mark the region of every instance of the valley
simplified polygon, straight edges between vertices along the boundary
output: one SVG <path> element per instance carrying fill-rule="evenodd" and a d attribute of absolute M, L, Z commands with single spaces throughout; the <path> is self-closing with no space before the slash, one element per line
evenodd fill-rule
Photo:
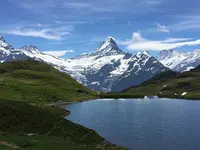
<path fill-rule="evenodd" d="M 200 1 L 174 0 L 84 0 L 1 0 L 0 5 L 0 128 L 0 150 L 200 150 L 200 117 L 200 35 Z"/>

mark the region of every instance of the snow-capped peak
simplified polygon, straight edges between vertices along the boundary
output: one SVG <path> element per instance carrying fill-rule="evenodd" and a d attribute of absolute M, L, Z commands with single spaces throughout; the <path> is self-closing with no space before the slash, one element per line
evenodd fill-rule
<path fill-rule="evenodd" d="M 126 54 L 120 50 L 116 42 L 115 42 L 113 38 L 109 37 L 108 37 L 105 41 L 101 43 L 99 47 L 94 51 L 90 53 L 84 53 L 78 56 L 76 56 L 73 58 L 72 58 L 73 60 L 77 59 L 81 59 L 91 57 L 100 58 L 98 57 L 110 56 L 114 55 L 113 56 L 124 54 L 122 55 Z"/>
<path fill-rule="evenodd" d="M 106 39 L 106 42 L 110 43 L 114 45 L 117 45 L 114 39 L 115 38 L 109 37 Z"/>
<path fill-rule="evenodd" d="M 145 51 L 141 52 L 137 52 L 136 55 L 137 57 L 141 57 L 143 55 L 150 57 L 151 57 L 151 56 L 148 51 Z"/>
<path fill-rule="evenodd" d="M 6 42 L 4 38 L 5 37 L 0 36 L 0 46 L 1 50 L 2 48 L 6 50 L 10 50 L 15 48 L 11 47 L 13 46 L 7 43 Z"/>
<path fill-rule="evenodd" d="M 124 52 L 122 52 L 119 48 L 117 44 L 114 40 L 114 39 L 110 37 L 108 38 L 103 42 L 102 42 L 98 48 L 94 52 L 90 53 L 90 56 L 96 56 L 100 57 L 105 56 L 117 55 L 124 54 Z"/>
<path fill-rule="evenodd" d="M 36 46 L 30 45 L 31 46 L 26 45 L 23 47 L 19 49 L 22 49 L 29 52 L 34 53 L 38 53 L 39 55 L 40 52 Z"/>
<path fill-rule="evenodd" d="M 112 48 L 119 49 L 117 44 L 116 43 L 113 38 L 110 37 L 105 40 L 105 41 L 101 43 L 99 47 L 98 46 L 97 51 L 100 51 L 105 49 Z"/>
<path fill-rule="evenodd" d="M 148 51 L 144 51 L 143 54 L 151 57 L 151 56 Z"/>
<path fill-rule="evenodd" d="M 167 58 L 171 57 L 173 53 L 177 53 L 174 49 L 171 49 L 167 50 L 162 50 L 157 58 L 157 59 L 161 61 L 162 60 L 166 58 Z"/>

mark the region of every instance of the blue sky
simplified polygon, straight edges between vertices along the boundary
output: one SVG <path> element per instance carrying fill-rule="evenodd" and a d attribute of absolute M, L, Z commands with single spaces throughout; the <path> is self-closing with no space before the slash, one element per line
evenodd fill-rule
<path fill-rule="evenodd" d="M 101 42 L 109 36 L 113 37 L 117 42 L 119 46 L 122 50 L 134 53 L 138 51 L 148 50 L 155 56 L 160 50 L 174 48 L 180 51 L 191 51 L 196 49 L 200 49 L 200 1 L 196 0 L 113 0 L 41 0 L 4 0 L 1 2 L 0 17 L 0 35 L 4 36 L 7 42 L 18 48 L 24 45 L 35 45 L 42 51 L 51 51 L 57 55 L 61 56 L 65 53 L 64 58 L 70 57 L 95 50 Z"/>

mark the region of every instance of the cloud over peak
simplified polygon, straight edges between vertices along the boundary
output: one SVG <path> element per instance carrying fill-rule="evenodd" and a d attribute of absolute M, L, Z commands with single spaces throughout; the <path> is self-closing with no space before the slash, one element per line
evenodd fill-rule
<path fill-rule="evenodd" d="M 141 34 L 138 32 L 134 32 L 132 38 L 132 39 L 124 41 L 120 41 L 119 39 L 118 43 L 121 45 L 125 45 L 128 50 L 143 50 L 156 51 L 160 51 L 166 49 L 171 49 L 186 46 L 191 46 L 200 45 L 200 39 L 196 40 L 192 40 L 191 38 L 168 38 L 164 40 L 151 40 L 143 38 Z"/>

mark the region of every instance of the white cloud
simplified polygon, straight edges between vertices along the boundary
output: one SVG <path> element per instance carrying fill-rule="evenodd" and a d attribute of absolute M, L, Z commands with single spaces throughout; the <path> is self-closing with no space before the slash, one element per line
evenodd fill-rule
<path fill-rule="evenodd" d="M 31 25 L 26 25 L 24 26 L 20 25 L 16 27 L 15 26 L 3 27 L 0 28 L 0 33 L 4 33 L 7 34 L 23 36 L 32 37 L 37 37 L 49 40 L 54 40 L 58 41 L 62 39 L 63 36 L 70 35 L 70 33 L 73 29 L 73 27 L 72 26 L 68 26 L 56 25 L 57 26 L 49 25 L 37 24 L 33 24 Z"/>
<path fill-rule="evenodd" d="M 165 40 L 164 39 L 163 43 L 172 43 L 175 42 L 173 43 L 185 41 L 192 40 L 192 38 L 169 38 Z"/>
<path fill-rule="evenodd" d="M 165 40 L 150 40 L 143 38 L 139 32 L 134 32 L 131 40 L 122 41 L 118 41 L 119 44 L 124 45 L 130 50 L 143 50 L 156 51 L 160 51 L 166 49 L 171 49 L 186 46 L 191 46 L 200 45 L 200 39 L 196 40 L 192 40 L 191 38 L 169 38 Z"/>
<path fill-rule="evenodd" d="M 169 31 L 169 30 L 165 25 L 157 24 L 157 31 L 160 32 L 164 32 L 168 33 Z"/>
<path fill-rule="evenodd" d="M 32 29 L 28 30 L 12 30 L 5 32 L 8 34 L 18 35 L 23 36 L 38 37 L 50 40 L 60 40 L 61 38 L 60 36 L 52 35 L 48 33 L 44 30 L 37 31 Z"/>
<path fill-rule="evenodd" d="M 47 54 L 58 57 L 62 57 L 63 56 L 67 53 L 71 53 L 76 51 L 70 50 L 59 50 L 57 51 L 45 51 L 41 53 Z"/>
<path fill-rule="evenodd" d="M 132 36 L 132 39 L 135 41 L 139 41 L 143 40 L 143 39 L 140 33 L 138 32 L 134 32 Z"/>
<path fill-rule="evenodd" d="M 132 39 L 130 40 L 120 41 L 122 40 L 116 40 L 116 42 L 120 45 L 128 45 L 132 44 L 133 40 L 135 43 L 138 42 L 145 40 L 141 35 L 140 32 L 134 32 L 132 35 Z"/>

